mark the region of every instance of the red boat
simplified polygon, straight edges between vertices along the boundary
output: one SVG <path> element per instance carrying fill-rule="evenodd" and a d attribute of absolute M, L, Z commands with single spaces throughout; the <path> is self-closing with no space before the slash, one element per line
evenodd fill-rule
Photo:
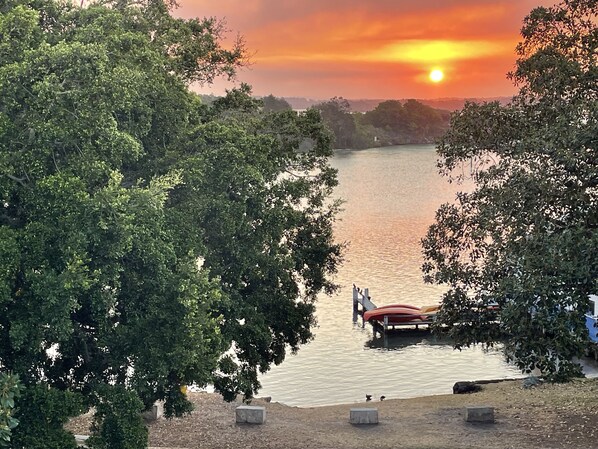
<path fill-rule="evenodd" d="M 420 307 L 415 306 L 411 305 L 401 304 L 390 304 L 392 305 L 387 305 L 378 307 L 375 309 L 373 310 L 381 310 L 387 308 L 394 308 L 399 307 L 411 309 L 420 311 Z"/>
<path fill-rule="evenodd" d="M 405 324 L 413 322 L 413 324 L 417 324 L 423 321 L 428 321 L 438 310 L 439 306 L 429 306 L 419 307 L 401 304 L 395 304 L 393 305 L 381 306 L 369 311 L 365 312 L 363 316 L 366 321 L 375 321 L 384 322 L 384 318 L 388 316 L 388 323 L 400 323 Z"/>

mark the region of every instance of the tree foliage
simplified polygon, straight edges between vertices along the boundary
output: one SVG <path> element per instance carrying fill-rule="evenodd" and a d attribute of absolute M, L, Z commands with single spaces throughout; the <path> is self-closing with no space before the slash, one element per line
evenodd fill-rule
<path fill-rule="evenodd" d="M 223 339 L 237 348 L 236 357 L 220 359 L 220 375 L 215 384 L 220 390 L 249 395 L 259 386 L 257 376 L 272 364 L 283 362 L 287 345 L 293 351 L 312 337 L 314 302 L 319 291 L 333 292 L 335 286 L 328 278 L 340 261 L 341 246 L 333 242 L 332 226 L 338 205 L 327 200 L 336 184 L 336 172 L 327 163 L 331 152 L 329 136 L 315 110 L 300 115 L 290 110 L 279 113 L 260 113 L 260 101 L 252 100 L 246 87 L 216 101 L 190 135 L 183 150 L 173 155 L 180 167 L 185 167 L 184 181 L 172 194 L 172 201 L 188 213 L 171 216 L 172 226 L 183 226 L 182 251 L 196 251 L 210 272 L 219 277 L 227 299 L 217 305 Z"/>
<path fill-rule="evenodd" d="M 87 409 L 83 395 L 71 391 L 54 388 L 43 382 L 27 385 L 23 393 L 16 403 L 17 411 L 16 415 L 21 423 L 15 430 L 11 448 L 16 449 L 76 449 L 77 445 L 73 435 L 63 427 L 69 418 L 77 416 Z"/>
<path fill-rule="evenodd" d="M 446 111 L 440 111 L 412 99 L 408 99 L 404 104 L 397 100 L 389 100 L 382 102 L 374 109 L 365 113 L 363 117 L 363 122 L 381 130 L 386 131 L 389 144 L 410 143 L 431 142 L 440 137 L 447 127 L 448 123 L 448 117 Z"/>
<path fill-rule="evenodd" d="M 356 130 L 356 125 L 351 113 L 349 102 L 345 99 L 341 97 L 335 97 L 330 100 L 319 104 L 313 107 L 320 113 L 323 120 L 332 132 L 334 136 L 334 148 L 352 148 L 354 145 Z"/>
<path fill-rule="evenodd" d="M 140 412 L 144 409 L 143 404 L 134 391 L 127 391 L 123 385 L 102 385 L 98 390 L 97 399 L 94 404 L 96 409 L 93 425 L 93 434 L 86 444 L 89 448 L 96 449 L 146 449 L 147 443 L 148 431 L 143 424 Z"/>
<path fill-rule="evenodd" d="M 438 148 L 440 170 L 458 181 L 470 175 L 474 183 L 473 189 L 459 193 L 456 204 L 445 204 L 437 212 L 436 220 L 423 242 L 426 280 L 450 287 L 443 299 L 440 322 L 455 339 L 457 346 L 505 341 L 506 355 L 527 373 L 538 367 L 548 379 L 563 380 L 580 373 L 580 368 L 571 358 L 582 355 L 589 336 L 582 317 L 588 306 L 588 294 L 598 291 L 598 133 L 597 4 L 595 0 L 566 0 L 554 7 L 534 9 L 525 19 L 522 30 L 523 41 L 517 47 L 519 57 L 516 69 L 510 76 L 521 89 L 510 105 L 503 107 L 496 103 L 480 105 L 470 104 L 453 116 L 451 126 Z M 486 306 L 496 303 L 500 308 L 500 322 L 493 309 Z"/>
<path fill-rule="evenodd" d="M 380 103 L 372 110 L 365 113 L 363 121 L 375 127 L 389 131 L 396 132 L 405 131 L 405 127 L 403 125 L 405 118 L 405 111 L 401 102 L 397 100 L 388 100 Z"/>
<path fill-rule="evenodd" d="M 264 111 L 268 112 L 272 112 L 288 110 L 292 109 L 291 105 L 283 98 L 277 98 L 271 94 L 266 96 L 261 99 L 263 103 L 263 107 Z"/>
<path fill-rule="evenodd" d="M 11 438 L 12 430 L 18 426 L 19 422 L 14 416 L 15 400 L 19 397 L 22 388 L 19 382 L 19 376 L 5 373 L 0 373 L 0 448 L 6 448 L 11 447 Z"/>
<path fill-rule="evenodd" d="M 438 139 L 447 128 L 449 120 L 449 112 L 438 110 L 412 99 L 407 100 L 404 104 L 397 100 L 389 100 L 379 103 L 374 109 L 363 114 L 359 113 L 352 113 L 349 102 L 342 98 L 335 97 L 328 101 L 314 106 L 320 113 L 324 122 L 330 129 L 334 135 L 334 148 L 347 148 L 356 149 L 412 143 L 430 143 Z"/>
<path fill-rule="evenodd" d="M 188 412 L 190 404 L 179 390 L 182 385 L 213 383 L 228 399 L 240 392 L 250 396 L 259 386 L 257 376 L 311 338 L 316 293 L 335 289 L 329 278 L 340 261 L 341 247 L 333 241 L 332 226 L 338 205 L 328 199 L 337 178 L 327 161 L 331 153 L 330 138 L 316 113 L 265 112 L 244 87 L 207 106 L 186 87 L 193 82 L 209 82 L 219 75 L 232 76 L 246 53 L 240 39 L 228 50 L 221 46 L 224 28 L 216 19 L 190 20 L 174 19 L 164 1 L 105 1 L 84 6 L 47 0 L 7 0 L 0 5 L 0 369 L 14 371 L 44 411 L 56 410 L 53 423 L 59 433 L 65 419 L 85 406 L 107 404 L 96 415 L 96 447 L 115 447 L 120 427 L 132 436 L 121 447 L 142 436 L 130 415 L 109 404 L 120 394 L 134 410 L 136 396 L 147 407 L 162 398 L 169 416 Z M 21 435 L 23 447 L 37 447 L 26 438 L 41 438 L 40 448 L 53 438 L 39 426 L 39 434 Z M 36 419 L 26 404 L 17 408 L 22 422 Z M 68 436 L 55 434 L 57 447 L 69 447 Z M 127 391 L 108 391 L 106 385 L 126 387 Z"/>

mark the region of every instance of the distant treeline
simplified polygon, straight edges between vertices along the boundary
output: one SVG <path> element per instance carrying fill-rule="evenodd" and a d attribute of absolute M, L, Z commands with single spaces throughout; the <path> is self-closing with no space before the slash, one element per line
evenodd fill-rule
<path fill-rule="evenodd" d="M 336 97 L 328 101 L 316 104 L 310 107 L 319 110 L 324 122 L 334 134 L 335 139 L 334 148 L 360 149 L 378 146 L 384 146 L 413 143 L 432 143 L 443 134 L 448 127 L 450 118 L 450 111 L 435 109 L 413 99 L 402 102 L 398 100 L 388 100 L 380 102 L 375 108 L 364 113 L 351 111 L 351 105 L 347 99 Z M 270 95 L 262 98 L 265 111 L 276 111 L 291 109 L 291 105 L 283 98 L 278 98 Z"/>
<path fill-rule="evenodd" d="M 493 97 L 483 97 L 485 98 L 471 97 L 464 98 L 458 97 L 452 97 L 429 99 L 415 99 L 419 102 L 433 108 L 451 111 L 455 111 L 463 109 L 466 103 L 475 103 L 480 104 L 486 102 L 490 102 L 497 101 L 503 105 L 510 103 L 512 97 L 500 96 Z M 374 109 L 381 103 L 387 99 L 363 99 L 346 99 L 349 103 L 352 112 L 366 112 Z M 313 99 L 301 97 L 284 97 L 284 100 L 288 102 L 294 110 L 304 110 L 314 106 L 322 102 L 322 100 Z M 404 98 L 398 100 L 403 104 L 408 100 Z"/>
<path fill-rule="evenodd" d="M 334 135 L 334 147 L 341 149 L 356 149 L 403 144 L 424 143 L 432 143 L 443 134 L 448 127 L 450 118 L 450 111 L 433 108 L 413 99 L 403 101 L 395 100 L 388 100 L 378 103 L 375 108 L 364 113 L 351 111 L 351 106 L 348 100 L 339 97 L 335 97 L 327 101 L 314 104 L 309 107 L 319 110 L 323 120 Z M 286 99 L 270 95 L 262 97 L 264 111 L 280 111 L 293 109 L 291 105 Z M 204 103 L 210 103 L 217 97 L 209 96 L 202 96 Z"/>
<path fill-rule="evenodd" d="M 334 148 L 360 149 L 372 147 L 414 143 L 432 143 L 443 134 L 449 125 L 450 115 L 449 111 L 434 109 L 415 100 L 407 100 L 403 103 L 398 100 L 389 100 L 379 103 L 373 110 L 363 113 L 351 112 L 349 102 L 342 98 L 335 97 L 328 101 L 318 104 L 312 107 L 319 110 L 324 121 L 334 134 L 335 138 Z"/>

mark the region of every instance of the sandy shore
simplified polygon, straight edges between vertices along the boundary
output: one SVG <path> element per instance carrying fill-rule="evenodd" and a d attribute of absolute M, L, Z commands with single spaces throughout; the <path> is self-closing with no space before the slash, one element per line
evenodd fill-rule
<path fill-rule="evenodd" d="M 191 393 L 190 398 L 197 408 L 191 415 L 175 420 L 162 420 L 149 424 L 151 447 L 195 449 L 261 448 L 302 449 L 307 448 L 330 449 L 396 448 L 431 449 L 482 448 L 486 449 L 527 448 L 598 448 L 598 379 L 592 379 L 557 385 L 543 385 L 525 390 L 520 380 L 484 385 L 482 392 L 470 394 L 433 396 L 409 399 L 391 399 L 361 403 L 309 408 L 290 407 L 283 404 L 254 400 L 252 405 L 265 405 L 267 412 L 266 424 L 260 425 L 235 424 L 235 409 L 240 403 L 225 403 L 218 395 L 206 393 Z M 496 422 L 492 424 L 474 425 L 463 420 L 464 406 L 486 405 L 494 407 Z M 368 426 L 354 426 L 348 423 L 350 407 L 377 407 L 380 424 Z M 69 426 L 76 433 L 85 433 L 86 420 L 82 419 Z"/>

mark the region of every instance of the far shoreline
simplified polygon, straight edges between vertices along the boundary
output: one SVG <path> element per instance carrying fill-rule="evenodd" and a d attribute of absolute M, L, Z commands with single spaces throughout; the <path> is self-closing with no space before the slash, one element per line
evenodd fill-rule
<path fill-rule="evenodd" d="M 436 143 L 402 143 L 402 144 L 379 146 L 375 146 L 364 148 L 337 148 L 333 149 L 334 154 L 341 153 L 357 152 L 370 150 L 374 150 L 381 149 L 381 150 L 399 147 L 417 146 L 428 147 L 436 148 L 438 144 Z"/>

